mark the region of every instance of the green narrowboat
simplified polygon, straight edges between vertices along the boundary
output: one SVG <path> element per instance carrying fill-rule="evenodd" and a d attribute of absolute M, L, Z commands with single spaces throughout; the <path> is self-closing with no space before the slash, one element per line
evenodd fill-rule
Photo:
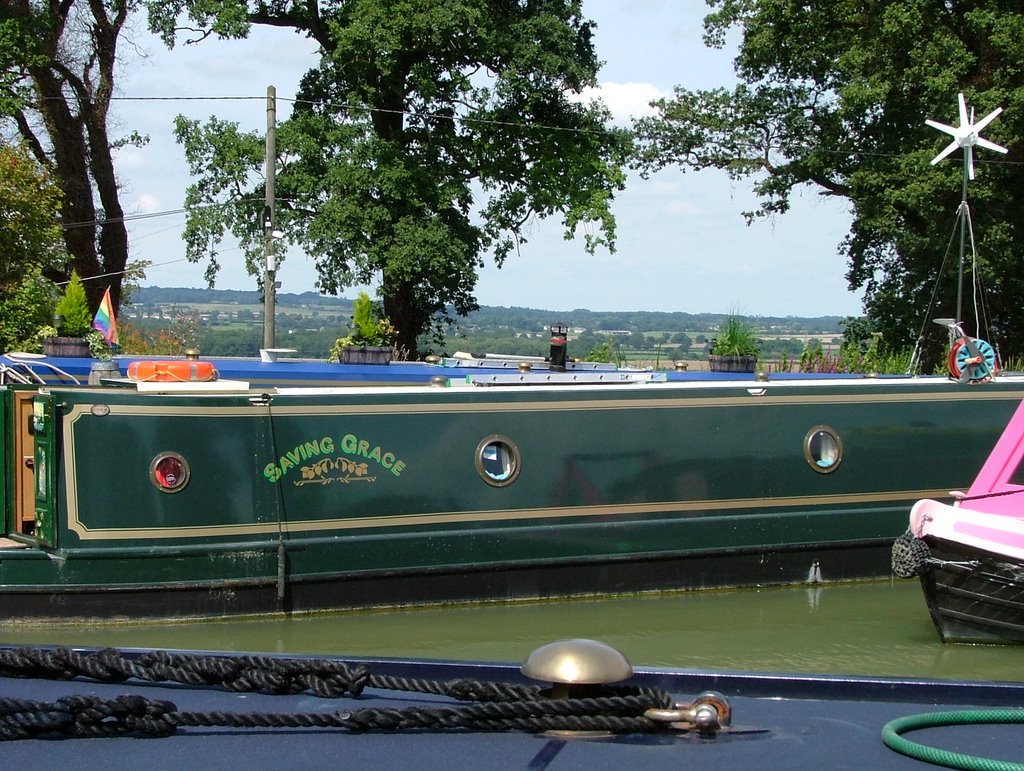
<path fill-rule="evenodd" d="M 472 600 L 492 600 L 868 578 L 888 575 L 891 543 L 904 529 L 911 502 L 967 486 L 1024 394 L 1024 378 L 1003 376 L 979 386 L 937 377 L 676 381 L 568 374 L 443 378 L 431 386 L 249 389 L 244 383 L 126 383 L 124 387 L 10 386 L 0 389 L 5 532 L 0 540 L 0 614 L 5 622 L 23 619 L 185 618 Z"/>

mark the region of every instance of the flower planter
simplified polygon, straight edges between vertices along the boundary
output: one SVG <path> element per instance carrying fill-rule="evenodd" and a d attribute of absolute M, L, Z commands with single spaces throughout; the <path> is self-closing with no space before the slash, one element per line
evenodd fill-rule
<path fill-rule="evenodd" d="M 754 373 L 757 360 L 757 356 L 751 355 L 709 355 L 709 370 L 722 372 Z"/>
<path fill-rule="evenodd" d="M 43 340 L 43 353 L 48 356 L 69 357 L 86 358 L 91 357 L 88 341 L 84 338 L 70 337 L 54 337 Z"/>
<path fill-rule="evenodd" d="M 345 346 L 341 349 L 339 361 L 343 364 L 370 364 L 381 365 L 390 363 L 392 355 L 392 346 Z"/>

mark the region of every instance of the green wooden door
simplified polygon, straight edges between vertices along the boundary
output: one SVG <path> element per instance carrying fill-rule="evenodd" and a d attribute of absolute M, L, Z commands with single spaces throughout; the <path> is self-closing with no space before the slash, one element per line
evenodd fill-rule
<path fill-rule="evenodd" d="M 36 525 L 35 534 L 42 545 L 56 547 L 57 534 L 57 492 L 56 485 L 58 456 L 56 450 L 57 425 L 55 420 L 54 401 L 52 396 L 37 395 L 33 401 L 32 432 L 34 436 L 34 492 Z"/>

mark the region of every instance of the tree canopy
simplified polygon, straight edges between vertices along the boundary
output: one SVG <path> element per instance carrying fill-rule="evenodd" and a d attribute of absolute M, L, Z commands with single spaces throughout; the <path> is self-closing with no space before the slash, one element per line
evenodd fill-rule
<path fill-rule="evenodd" d="M 929 162 L 951 139 L 925 125 L 926 118 L 957 125 L 957 92 L 963 92 L 979 118 L 1000 105 L 1006 112 L 985 130 L 985 137 L 1010 149 L 1009 158 L 976 150 L 978 174 L 968 187 L 979 263 L 967 276 L 985 288 L 987 320 L 1004 355 L 1024 353 L 1024 259 L 1024 223 L 1019 216 L 1024 200 L 1024 165 L 1014 160 L 1024 129 L 1024 10 L 1016 0 L 929 1 L 919 0 L 828 0 L 798 4 L 785 0 L 707 0 L 712 12 L 705 18 L 705 42 L 719 48 L 734 28 L 743 35 L 734 67 L 740 82 L 731 89 L 689 90 L 679 85 L 673 98 L 659 101 L 656 116 L 637 122 L 643 148 L 639 164 L 648 174 L 671 164 L 693 170 L 716 168 L 752 181 L 761 205 L 747 217 L 769 217 L 787 212 L 793 189 L 804 186 L 848 200 L 853 219 L 850 232 L 838 248 L 847 256 L 849 288 L 864 291 L 864 309 L 890 348 L 911 347 L 922 330 L 931 337 L 931 357 L 937 356 L 943 333 L 923 318 L 935 287 L 940 298 L 931 315 L 954 317 L 958 262 L 956 252 L 946 261 L 957 222 L 963 167 L 960 152 L 933 167 Z M 978 334 L 969 316 L 968 329 Z"/>
<path fill-rule="evenodd" d="M 19 146 L 7 146 L 0 144 L 0 261 L 0 299 L 20 282 L 25 275 L 56 267 L 62 266 L 67 257 L 62 245 L 62 231 L 58 219 L 61 203 L 61 192 L 54 179 Z"/>
<path fill-rule="evenodd" d="M 55 297 L 55 286 L 42 277 L 43 271 L 61 267 L 67 259 L 58 218 L 61 202 L 61 192 L 54 179 L 19 146 L 0 145 L 0 281 L 0 350 L 19 350 L 33 336 L 37 329 L 49 323 Z"/>
<path fill-rule="evenodd" d="M 460 316 L 476 308 L 477 270 L 489 252 L 499 265 L 526 239 L 532 219 L 559 215 L 568 237 L 585 228 L 588 248 L 614 245 L 613 193 L 624 185 L 623 167 L 631 148 L 628 131 L 607 129 L 609 114 L 604 107 L 571 97 L 595 83 L 599 65 L 592 41 L 592 24 L 581 16 L 581 0 L 520 3 L 503 0 L 366 0 L 297 3 L 191 0 L 150 0 L 151 25 L 172 45 L 184 17 L 205 36 L 244 37 L 253 24 L 289 27 L 318 41 L 321 58 L 303 79 L 290 117 L 277 128 L 276 227 L 317 261 L 319 289 L 332 295 L 351 285 L 378 285 L 384 311 L 398 331 L 398 347 L 412 354 L 417 348 L 417 336 L 432 329 L 439 336 L 452 310 Z M 208 278 L 216 274 L 216 243 L 229 231 L 242 241 L 255 274 L 263 251 L 261 137 L 215 119 L 204 124 L 180 119 L 176 128 L 197 181 L 188 192 L 187 250 L 191 260 L 212 256 Z"/>

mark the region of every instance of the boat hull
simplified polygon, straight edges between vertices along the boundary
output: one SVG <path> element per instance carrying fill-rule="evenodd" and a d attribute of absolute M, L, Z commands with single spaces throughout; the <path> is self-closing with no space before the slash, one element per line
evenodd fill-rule
<path fill-rule="evenodd" d="M 950 477 L 945 459 L 953 448 L 980 459 L 1021 399 L 1021 382 L 967 389 L 942 381 L 859 381 L 840 383 L 619 383 L 606 385 L 301 389 L 151 392 L 125 388 L 48 388 L 27 398 L 19 389 L 7 393 L 8 433 L 19 435 L 31 424 L 32 464 L 10 449 L 5 463 L 15 484 L 5 501 L 11 548 L 0 548 L 0 600 L 5 618 L 195 617 L 467 600 L 505 600 L 663 589 L 690 589 L 888 576 L 889 545 L 905 525 L 907 503 L 970 481 Z"/>
<path fill-rule="evenodd" d="M 650 591 L 679 591 L 740 586 L 786 585 L 807 582 L 815 564 L 826 564 L 830 581 L 874 579 L 886 572 L 888 544 L 875 542 L 859 544 L 846 542 L 808 547 L 746 550 L 712 550 L 704 554 L 678 553 L 644 557 L 628 556 L 617 559 L 562 560 L 557 564 L 534 564 L 527 560 L 481 566 L 452 566 L 381 571 L 347 571 L 316 575 L 291 575 L 279 586 L 270 555 L 260 576 L 228 579 L 199 578 L 190 581 L 138 584 L 6 586 L 1 597 L 5 622 L 51 619 L 63 621 L 187 619 L 235 616 L 241 617 L 341 609 L 394 607 L 447 603 L 524 601 L 548 598 L 603 596 Z M 239 551 L 204 555 L 203 562 L 237 563 Z"/>
<path fill-rule="evenodd" d="M 921 575 L 922 588 L 931 617 L 943 642 L 986 644 L 1024 644 L 1024 563 L 950 541 L 928 537 L 924 539 L 931 553 Z"/>

